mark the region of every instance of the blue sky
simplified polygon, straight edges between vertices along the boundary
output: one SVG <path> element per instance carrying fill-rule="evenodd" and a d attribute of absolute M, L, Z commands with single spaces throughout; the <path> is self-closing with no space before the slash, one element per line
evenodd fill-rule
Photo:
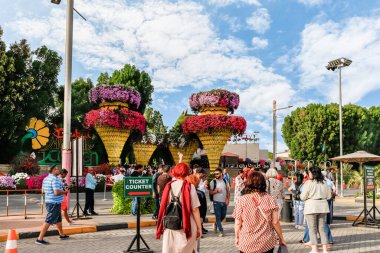
<path fill-rule="evenodd" d="M 240 93 L 241 104 L 235 114 L 244 116 L 248 123 L 247 133 L 259 131 L 261 148 L 272 149 L 272 102 L 275 98 L 279 107 L 290 105 L 297 107 L 313 102 L 329 103 L 338 101 L 338 73 L 328 71 L 323 67 L 331 60 L 345 56 L 353 61 L 351 66 L 343 70 L 343 102 L 369 106 L 379 105 L 380 89 L 380 63 L 380 0 L 239 0 L 167 1 L 163 0 L 129 1 L 77 0 L 74 7 L 87 18 L 87 22 L 74 14 L 73 80 L 80 77 L 89 77 L 95 82 L 100 72 L 111 72 L 127 63 L 133 64 L 151 75 L 155 89 L 153 107 L 161 111 L 166 125 L 171 127 L 180 113 L 189 106 L 188 99 L 191 93 L 214 88 L 224 88 Z M 8 45 L 23 38 L 27 39 L 34 49 L 44 44 L 64 56 L 65 30 L 65 0 L 59 5 L 51 4 L 49 0 L 0 0 L 0 24 L 4 31 L 3 39 Z M 287 110 L 279 112 L 279 131 Z M 287 147 L 279 135 L 278 152 Z M 62 66 L 59 82 L 64 83 Z"/>

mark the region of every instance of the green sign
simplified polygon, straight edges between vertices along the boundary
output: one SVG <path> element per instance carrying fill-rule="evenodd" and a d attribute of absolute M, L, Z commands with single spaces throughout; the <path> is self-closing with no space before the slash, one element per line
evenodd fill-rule
<path fill-rule="evenodd" d="M 366 188 L 369 190 L 374 190 L 375 188 L 375 182 L 374 167 L 372 166 L 365 166 L 365 170 L 366 180 Z"/>
<path fill-rule="evenodd" d="M 127 197 L 151 197 L 153 194 L 153 181 L 152 177 L 125 177 L 124 180 L 124 196 Z"/>

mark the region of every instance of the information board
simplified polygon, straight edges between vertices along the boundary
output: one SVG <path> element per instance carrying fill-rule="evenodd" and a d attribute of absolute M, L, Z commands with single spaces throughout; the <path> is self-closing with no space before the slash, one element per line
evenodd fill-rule
<path fill-rule="evenodd" d="M 374 167 L 372 166 L 365 166 L 364 168 L 366 175 L 366 189 L 369 190 L 375 190 L 375 180 Z"/>
<path fill-rule="evenodd" d="M 153 193 L 153 181 L 152 177 L 125 177 L 124 180 L 124 196 L 127 197 L 152 197 Z"/>

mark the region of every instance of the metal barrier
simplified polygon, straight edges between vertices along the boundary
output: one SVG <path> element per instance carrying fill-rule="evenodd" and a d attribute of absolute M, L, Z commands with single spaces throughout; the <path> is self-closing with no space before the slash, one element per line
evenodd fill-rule
<path fill-rule="evenodd" d="M 27 219 L 27 215 L 41 215 L 43 214 L 44 206 L 44 198 L 41 189 L 33 189 L 31 190 L 26 189 L 22 190 L 0 190 L 0 193 L 5 192 L 6 192 L 6 215 L 0 215 L 0 217 L 17 216 L 24 216 L 25 219 Z M 15 193 L 19 192 L 23 192 L 24 198 L 24 212 L 22 215 L 21 213 L 17 214 L 9 214 L 10 207 L 9 202 L 9 193 L 13 193 L 11 192 Z M 39 213 L 27 213 L 27 193 L 29 192 L 33 192 L 38 193 L 39 191 L 41 198 L 41 205 L 40 203 L 41 208 L 41 212 Z"/>

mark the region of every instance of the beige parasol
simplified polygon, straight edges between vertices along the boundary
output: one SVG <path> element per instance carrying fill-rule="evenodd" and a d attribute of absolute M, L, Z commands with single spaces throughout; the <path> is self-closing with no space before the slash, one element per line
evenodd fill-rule
<path fill-rule="evenodd" d="M 358 224 L 371 225 L 379 226 L 380 221 L 376 219 L 376 210 L 380 215 L 380 211 L 377 208 L 375 202 L 375 193 L 373 193 L 373 206 L 369 211 L 367 208 L 367 204 L 366 181 L 366 171 L 362 174 L 364 175 L 363 179 L 364 193 L 364 208 L 363 210 L 356 219 L 352 225 L 354 226 Z M 360 163 L 360 169 L 363 169 L 363 163 L 374 161 L 380 161 L 380 156 L 369 153 L 365 151 L 358 151 L 353 153 L 333 158 L 330 159 L 347 163 Z M 363 218 L 360 217 L 364 214 Z M 359 220 L 363 220 L 360 223 Z"/>

